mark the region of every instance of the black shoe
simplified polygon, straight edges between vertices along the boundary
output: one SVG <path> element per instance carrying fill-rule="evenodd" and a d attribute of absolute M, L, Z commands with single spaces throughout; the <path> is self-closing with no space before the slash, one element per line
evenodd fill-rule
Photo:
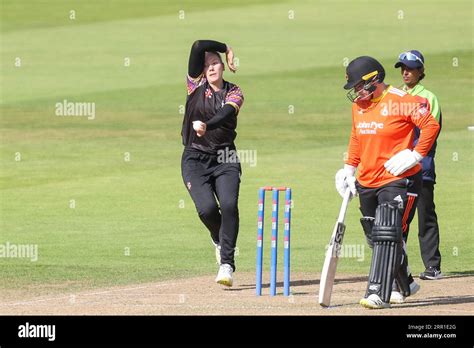
<path fill-rule="evenodd" d="M 420 274 L 420 279 L 425 280 L 434 280 L 442 278 L 442 274 L 440 269 L 437 267 L 428 267 L 424 272 Z"/>

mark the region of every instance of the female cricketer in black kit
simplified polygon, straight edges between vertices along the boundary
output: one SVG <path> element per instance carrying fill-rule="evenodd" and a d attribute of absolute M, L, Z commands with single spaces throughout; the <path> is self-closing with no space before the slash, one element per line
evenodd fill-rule
<path fill-rule="evenodd" d="M 223 80 L 224 64 L 218 52 L 225 53 L 228 66 L 232 73 L 236 71 L 233 61 L 234 54 L 231 48 L 223 43 L 210 40 L 198 40 L 192 45 L 189 61 L 187 81 L 187 98 L 182 130 L 182 139 L 184 147 L 181 166 L 183 181 L 195 204 L 199 217 L 209 231 L 216 250 L 216 258 L 220 266 L 215 282 L 227 286 L 232 286 L 235 268 L 234 255 L 239 226 L 238 199 L 240 183 L 241 167 L 236 156 L 227 156 L 236 153 L 234 142 L 236 136 L 237 116 L 244 100 L 242 92 L 238 86 Z"/>

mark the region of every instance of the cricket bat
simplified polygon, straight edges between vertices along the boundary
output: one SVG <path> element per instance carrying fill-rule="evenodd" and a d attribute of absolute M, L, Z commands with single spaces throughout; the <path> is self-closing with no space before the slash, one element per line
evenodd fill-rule
<path fill-rule="evenodd" d="M 327 250 L 320 280 L 319 297 L 319 305 L 326 307 L 330 305 L 331 296 L 332 292 L 339 254 L 341 248 L 345 230 L 344 220 L 351 194 L 350 189 L 347 188 L 344 195 L 338 218 L 331 236 L 329 246 Z"/>

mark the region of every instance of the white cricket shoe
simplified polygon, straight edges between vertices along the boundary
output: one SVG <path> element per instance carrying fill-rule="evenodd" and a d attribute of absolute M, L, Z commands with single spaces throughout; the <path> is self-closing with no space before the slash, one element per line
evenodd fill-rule
<path fill-rule="evenodd" d="M 392 291 L 390 299 L 390 303 L 393 304 L 401 304 L 405 302 L 405 296 L 403 296 L 400 292 L 396 291 Z"/>
<path fill-rule="evenodd" d="M 376 294 L 372 294 L 365 298 L 361 299 L 359 303 L 363 306 L 369 309 L 379 309 L 390 308 L 390 304 L 382 301 L 380 297 Z"/>
<path fill-rule="evenodd" d="M 395 304 L 400 304 L 405 303 L 406 299 L 406 297 L 402 295 L 399 291 L 393 290 L 395 291 L 392 291 L 390 299 L 390 303 Z M 414 281 L 410 284 L 410 296 L 412 296 L 416 294 L 419 290 L 420 289 L 420 285 Z"/>
<path fill-rule="evenodd" d="M 231 287 L 233 283 L 233 270 L 230 264 L 221 264 L 216 279 L 215 278 L 216 283 L 218 283 L 225 286 Z"/>

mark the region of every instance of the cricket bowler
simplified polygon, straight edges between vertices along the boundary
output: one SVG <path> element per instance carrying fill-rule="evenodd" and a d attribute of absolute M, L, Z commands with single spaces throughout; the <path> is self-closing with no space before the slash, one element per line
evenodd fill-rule
<path fill-rule="evenodd" d="M 197 40 L 192 46 L 189 59 L 187 81 L 187 97 L 181 135 L 184 148 L 181 165 L 183 181 L 195 205 L 199 217 L 210 233 L 215 249 L 219 269 L 215 282 L 230 287 L 233 283 L 233 273 L 235 269 L 234 255 L 239 228 L 238 198 L 241 179 L 241 166 L 234 156 L 228 159 L 221 153 L 235 153 L 236 149 L 234 142 L 236 137 L 237 117 L 244 100 L 240 87 L 223 79 L 224 64 L 219 53 L 225 53 L 228 66 L 233 73 L 237 70 L 233 62 L 234 54 L 232 48 L 223 43 L 210 40 Z"/>

